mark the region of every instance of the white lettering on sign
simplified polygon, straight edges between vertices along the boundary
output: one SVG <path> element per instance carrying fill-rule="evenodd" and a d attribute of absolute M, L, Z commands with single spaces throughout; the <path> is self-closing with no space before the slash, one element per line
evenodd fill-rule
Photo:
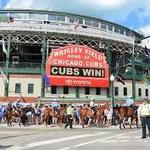
<path fill-rule="evenodd" d="M 98 62 L 91 62 L 87 61 L 85 64 L 86 67 L 89 67 L 94 68 L 92 67 L 97 68 L 102 68 L 103 67 L 102 63 Z"/>
<path fill-rule="evenodd" d="M 70 66 L 77 66 L 82 67 L 83 65 L 83 64 L 82 60 L 78 61 L 79 60 L 68 60 L 58 59 L 54 59 L 53 61 L 54 65 L 63 66 L 67 66 L 65 65 Z"/>
<path fill-rule="evenodd" d="M 100 77 L 104 77 L 104 70 L 100 69 L 99 70 L 95 69 L 83 69 L 83 76 L 87 76 Z"/>
<path fill-rule="evenodd" d="M 85 49 L 85 55 L 88 55 L 94 58 L 102 61 L 103 60 L 103 56 L 97 52 L 96 51 L 92 51 L 89 49 Z"/>
<path fill-rule="evenodd" d="M 64 67 L 52 66 L 51 69 L 51 74 L 54 75 L 60 75 L 65 76 L 63 75 L 68 76 L 82 76 L 97 77 L 103 77 L 101 78 L 105 77 L 104 69 L 98 69 L 82 68 L 78 68 Z"/>
<path fill-rule="evenodd" d="M 56 56 L 62 56 L 66 54 L 77 53 L 82 53 L 82 49 L 84 48 L 76 47 L 71 47 L 67 48 L 62 48 L 64 49 L 57 51 L 59 50 L 54 50 L 53 52 L 55 57 Z"/>
<path fill-rule="evenodd" d="M 81 80 L 73 80 L 69 79 L 65 81 L 67 85 L 76 85 L 80 86 L 81 85 L 86 85 L 84 86 L 88 85 L 91 85 L 91 81 L 83 80 L 79 81 Z"/>
<path fill-rule="evenodd" d="M 79 68 L 66 68 L 56 67 L 57 66 L 51 68 L 51 74 L 56 75 L 68 75 L 73 76 L 71 75 L 78 76 L 80 73 Z"/>

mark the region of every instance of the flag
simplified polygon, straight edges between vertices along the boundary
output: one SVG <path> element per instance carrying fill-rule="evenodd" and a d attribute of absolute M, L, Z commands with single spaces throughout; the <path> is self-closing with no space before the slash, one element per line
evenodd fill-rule
<path fill-rule="evenodd" d="M 11 16 L 9 16 L 8 19 L 8 24 L 14 22 L 14 18 Z"/>
<path fill-rule="evenodd" d="M 42 76 L 43 81 L 45 81 L 45 86 L 47 89 L 50 85 L 50 81 L 47 75 L 45 74 L 43 75 Z"/>
<path fill-rule="evenodd" d="M 120 82 L 124 85 L 125 85 L 125 81 L 124 83 L 125 78 L 120 74 L 118 74 L 116 78 L 118 82 Z"/>
<path fill-rule="evenodd" d="M 144 50 L 144 51 L 147 56 L 150 56 L 149 51 L 149 50 L 146 46 L 146 44 Z"/>
<path fill-rule="evenodd" d="M 6 76 L 0 67 L 0 71 L 3 77 L 4 81 L 6 81 L 8 83 L 9 82 Z"/>
<path fill-rule="evenodd" d="M 75 21 L 74 27 L 75 31 L 79 26 L 79 19 L 76 23 Z"/>
<path fill-rule="evenodd" d="M 2 49 L 3 51 L 6 55 L 7 57 L 7 51 L 5 46 L 5 42 L 3 38 L 2 41 Z"/>

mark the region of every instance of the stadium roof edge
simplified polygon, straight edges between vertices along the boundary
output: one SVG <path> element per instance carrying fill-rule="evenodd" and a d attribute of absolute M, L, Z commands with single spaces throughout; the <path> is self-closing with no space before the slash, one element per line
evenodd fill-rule
<path fill-rule="evenodd" d="M 128 30 L 139 36 L 141 38 L 143 38 L 143 35 L 129 28 L 119 24 L 111 22 L 112 21 L 109 21 L 99 18 L 93 16 L 89 16 L 78 14 L 67 12 L 54 11 L 48 10 L 33 9 L 0 9 L 0 13 L 4 13 L 9 11 L 10 12 L 28 12 L 26 11 L 31 12 L 44 13 L 59 14 L 57 13 L 64 15 L 71 15 L 85 18 L 94 19 L 94 20 L 106 22 L 106 23 L 116 25 L 120 27 Z"/>

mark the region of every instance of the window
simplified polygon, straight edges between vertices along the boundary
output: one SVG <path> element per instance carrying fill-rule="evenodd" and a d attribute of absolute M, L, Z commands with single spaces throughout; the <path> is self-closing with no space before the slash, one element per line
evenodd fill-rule
<path fill-rule="evenodd" d="M 21 83 L 16 83 L 15 86 L 15 93 L 21 93 Z"/>
<path fill-rule="evenodd" d="M 28 14 L 26 13 L 11 13 L 10 17 L 12 14 L 12 18 L 13 16 L 15 20 L 18 19 L 27 19 Z M 29 16 L 30 16 L 30 15 L 29 14 Z M 30 19 L 30 18 L 29 17 L 29 19 Z M 33 19 L 33 18 L 32 17 L 32 19 Z"/>
<path fill-rule="evenodd" d="M 92 21 L 88 19 L 85 19 L 85 25 L 92 26 Z"/>
<path fill-rule="evenodd" d="M 90 93 L 90 89 L 91 88 L 87 87 L 85 89 L 85 95 L 89 95 Z"/>
<path fill-rule="evenodd" d="M 124 96 L 127 96 L 127 87 L 124 87 Z"/>
<path fill-rule="evenodd" d="M 119 30 L 121 30 L 117 27 L 115 27 L 114 30 L 116 33 L 119 33 Z"/>
<path fill-rule="evenodd" d="M 142 92 L 140 87 L 138 90 L 138 95 L 140 98 L 142 93 L 140 92 Z"/>
<path fill-rule="evenodd" d="M 118 96 L 118 87 L 115 87 L 115 96 Z"/>
<path fill-rule="evenodd" d="M 106 24 L 105 23 L 101 23 L 101 27 L 102 29 L 106 29 Z"/>
<path fill-rule="evenodd" d="M 51 94 L 57 94 L 57 87 L 55 86 L 51 86 Z"/>
<path fill-rule="evenodd" d="M 110 95 L 110 92 L 108 87 L 107 89 L 107 97 L 111 96 Z"/>
<path fill-rule="evenodd" d="M 122 29 L 120 29 L 120 32 L 123 36 L 124 34 L 124 30 Z"/>
<path fill-rule="evenodd" d="M 96 88 L 96 95 L 101 95 L 101 88 L 97 87 L 99 88 Z"/>
<path fill-rule="evenodd" d="M 65 22 L 65 16 L 59 15 L 57 15 L 57 21 L 64 22 Z"/>
<path fill-rule="evenodd" d="M 46 20 L 47 19 L 46 16 L 47 18 L 46 14 L 39 14 L 29 13 L 29 19 L 38 20 Z"/>
<path fill-rule="evenodd" d="M 130 31 L 126 31 L 126 36 L 130 36 Z"/>
<path fill-rule="evenodd" d="M 34 84 L 28 84 L 28 94 L 33 94 L 34 88 Z"/>
<path fill-rule="evenodd" d="M 145 96 L 148 97 L 148 89 L 145 89 Z"/>
<path fill-rule="evenodd" d="M 48 18 L 51 22 L 52 21 L 65 22 L 65 16 L 61 15 L 58 15 L 52 14 L 48 16 Z"/>
<path fill-rule="evenodd" d="M 108 29 L 109 31 L 113 31 L 113 25 L 108 25 Z"/>
<path fill-rule="evenodd" d="M 79 24 L 83 24 L 83 19 L 82 18 L 70 17 L 69 18 L 69 22 L 72 23 L 79 22 Z"/>
<path fill-rule="evenodd" d="M 69 94 L 69 89 L 66 85 L 63 89 L 63 94 Z"/>
<path fill-rule="evenodd" d="M 95 21 L 93 21 L 93 27 L 99 27 L 99 22 Z"/>

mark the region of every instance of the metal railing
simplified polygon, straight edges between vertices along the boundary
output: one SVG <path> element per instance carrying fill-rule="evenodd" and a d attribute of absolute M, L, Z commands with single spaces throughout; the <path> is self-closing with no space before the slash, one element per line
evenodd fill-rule
<path fill-rule="evenodd" d="M 80 26 L 76 29 L 73 28 L 75 27 L 71 24 L 62 24 L 60 23 L 56 24 L 50 23 L 52 24 L 41 24 L 33 23 L 35 24 L 28 23 L 14 22 L 9 24 L 5 22 L 1 22 L 0 25 L 1 31 L 10 32 L 10 31 L 25 32 L 38 32 L 42 34 L 55 33 L 71 34 L 75 34 L 77 35 L 79 34 L 83 36 L 96 37 L 107 39 L 114 40 L 131 44 L 133 43 L 133 37 L 125 36 L 126 35 L 121 35 L 118 33 L 117 33 L 110 31 L 106 30 L 106 31 L 92 27 L 82 28 L 84 27 Z"/>

